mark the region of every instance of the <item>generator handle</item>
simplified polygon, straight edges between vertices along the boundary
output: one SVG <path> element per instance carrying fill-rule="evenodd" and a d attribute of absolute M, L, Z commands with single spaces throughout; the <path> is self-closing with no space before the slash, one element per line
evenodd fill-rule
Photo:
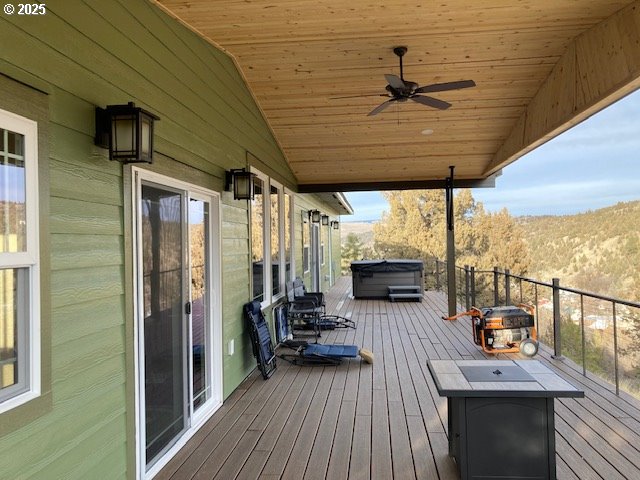
<path fill-rule="evenodd" d="M 475 307 L 471 307 L 471 309 L 467 311 L 459 313 L 453 316 L 448 317 L 442 316 L 442 320 L 452 321 L 456 320 L 461 317 L 463 316 L 467 316 L 476 317 L 482 319 L 483 317 L 482 311 L 479 308 Z"/>
<path fill-rule="evenodd" d="M 535 316 L 535 310 L 536 310 L 534 305 L 525 303 L 519 303 L 515 306 L 524 310 L 531 315 Z"/>

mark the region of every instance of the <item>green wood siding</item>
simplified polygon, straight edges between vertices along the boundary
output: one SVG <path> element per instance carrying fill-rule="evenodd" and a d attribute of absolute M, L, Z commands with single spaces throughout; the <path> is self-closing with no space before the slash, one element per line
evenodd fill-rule
<path fill-rule="evenodd" d="M 325 204 L 317 196 L 308 194 L 309 195 L 295 195 L 294 200 L 294 227 L 295 233 L 294 246 L 294 250 L 296 270 L 296 275 L 302 277 L 307 286 L 311 287 L 311 273 L 307 271 L 306 275 L 303 271 L 303 241 L 310 246 L 310 240 L 305 232 L 305 237 L 303 240 L 303 226 L 308 228 L 302 221 L 303 212 L 316 209 L 329 216 L 329 222 L 334 221 L 339 219 L 339 212 L 337 212 L 331 207 Z M 339 252 L 339 235 L 336 236 L 330 226 L 321 226 L 320 237 L 325 243 L 325 265 L 321 267 L 321 290 L 327 290 L 331 286 L 329 282 L 329 273 L 330 263 L 328 248 L 326 231 L 330 228 L 330 235 L 333 235 L 333 248 L 332 254 L 335 263 L 336 253 L 336 247 Z M 339 273 L 339 255 L 337 264 Z M 335 275 L 332 280 L 335 282 Z"/>
<path fill-rule="evenodd" d="M 41 231 L 43 312 L 51 312 L 43 331 L 43 375 L 52 377 L 44 382 L 49 403 L 19 418 L 10 413 L 0 416 L 0 424 L 10 418 L 12 428 L 0 438 L 0 477 L 5 478 L 82 479 L 135 477 L 133 298 L 131 227 L 131 188 L 129 168 L 108 160 L 106 151 L 93 145 L 95 107 L 132 101 L 162 117 L 155 130 L 156 162 L 149 169 L 220 192 L 223 187 L 224 170 L 247 166 L 247 150 L 254 155 L 250 163 L 289 188 L 296 188 L 295 179 L 249 91 L 230 58 L 145 0 L 95 2 L 68 0 L 47 4 L 47 14 L 39 17 L 0 15 L 0 73 L 45 92 L 49 109 L 44 142 L 48 148 L 48 178 L 40 187 L 42 212 L 47 218 Z M 249 228 L 246 202 L 234 201 L 230 193 L 221 193 L 221 217 L 224 372 L 224 396 L 228 396 L 255 367 L 240 309 L 250 296 Z M 300 208 L 324 208 L 314 196 L 296 196 L 296 266 L 301 272 Z M 235 339 L 235 355 L 229 356 L 226 350 L 229 340 Z"/>

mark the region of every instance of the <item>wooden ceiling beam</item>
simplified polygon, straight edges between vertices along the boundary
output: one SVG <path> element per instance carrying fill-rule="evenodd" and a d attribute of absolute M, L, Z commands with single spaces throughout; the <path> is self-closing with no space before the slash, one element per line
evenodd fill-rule
<path fill-rule="evenodd" d="M 557 63 L 486 168 L 484 174 L 489 175 L 591 116 L 595 113 L 640 87 L 640 1 L 636 1 L 585 32 L 574 40 Z"/>

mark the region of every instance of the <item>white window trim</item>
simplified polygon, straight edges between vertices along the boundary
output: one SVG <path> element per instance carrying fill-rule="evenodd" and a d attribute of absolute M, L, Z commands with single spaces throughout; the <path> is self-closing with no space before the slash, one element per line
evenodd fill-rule
<path fill-rule="evenodd" d="M 18 253 L 0 253 L 0 267 L 4 269 L 24 268 L 29 270 L 29 284 L 28 299 L 29 317 L 26 324 L 28 355 L 28 377 L 25 391 L 7 399 L 0 403 L 0 414 L 41 396 L 41 343 L 40 320 L 40 288 L 39 255 L 38 158 L 38 131 L 37 122 L 0 109 L 0 128 L 24 135 L 26 221 L 27 251 Z"/>
<path fill-rule="evenodd" d="M 290 278 L 285 278 L 285 285 L 287 281 L 293 281 L 296 276 L 295 247 L 295 217 L 294 212 L 295 208 L 295 204 L 294 200 L 295 196 L 294 192 L 285 187 L 283 192 L 289 196 L 289 224 L 290 250 L 288 259 L 285 258 L 285 262 L 288 260 L 290 264 Z M 285 269 L 286 271 L 286 264 Z M 284 200 L 284 194 L 283 197 Z"/>
<path fill-rule="evenodd" d="M 250 171 L 263 181 L 264 189 L 264 198 L 263 205 L 264 209 L 263 228 L 263 256 L 264 260 L 263 277 L 263 300 L 260 307 L 265 308 L 281 299 L 286 295 L 285 287 L 286 281 L 295 279 L 295 239 L 294 192 L 254 167 L 250 167 Z M 279 237 L 279 256 L 280 260 L 279 279 L 281 286 L 281 292 L 273 296 L 272 273 L 271 240 L 271 186 L 277 187 L 278 191 L 279 217 L 278 221 Z M 285 258 L 285 221 L 284 217 L 285 207 L 285 193 L 289 195 L 289 201 L 290 243 L 290 259 Z M 286 261 L 290 261 L 290 279 L 286 278 Z M 249 210 L 250 239 L 251 237 L 251 211 Z M 253 296 L 253 284 L 250 292 Z"/>
<path fill-rule="evenodd" d="M 219 193 L 182 181 L 137 167 L 131 166 L 131 179 L 132 183 L 131 196 L 134 213 L 132 217 L 132 228 L 134 233 L 132 257 L 134 268 L 134 285 L 137 292 L 134 296 L 135 323 L 134 334 L 135 353 L 134 358 L 134 367 L 137 380 L 135 384 L 136 462 L 137 478 L 150 480 L 166 465 L 201 427 L 223 404 L 223 363 L 222 326 L 222 246 L 221 242 L 222 220 L 222 203 Z M 142 364 L 141 352 L 144 332 L 139 328 L 141 305 L 138 300 L 141 294 L 140 290 L 139 274 L 142 270 L 141 259 L 141 243 L 137 237 L 140 227 L 137 216 L 138 197 L 142 180 L 182 190 L 197 197 L 211 198 L 211 215 L 217 213 L 217 221 L 210 221 L 210 241 L 211 268 L 209 279 L 213 288 L 210 293 L 210 313 L 213 343 L 208 361 L 212 369 L 212 397 L 208 406 L 202 408 L 191 417 L 192 421 L 190 426 L 169 450 L 146 471 L 145 449 L 143 444 L 144 412 L 141 403 L 141 392 L 144 388 L 144 368 Z"/>
<path fill-rule="evenodd" d="M 310 268 L 311 258 L 310 260 L 311 253 L 310 244 L 304 244 L 303 247 L 303 256 L 302 260 L 303 266 L 303 274 L 306 274 L 310 272 Z M 307 268 L 306 270 L 304 269 L 305 259 L 307 260 Z M 305 252 L 306 250 L 306 254 L 305 256 Z"/>
<path fill-rule="evenodd" d="M 269 215 L 271 215 L 271 196 L 270 187 L 273 186 L 278 189 L 278 228 L 279 250 L 279 275 L 280 291 L 277 295 L 273 295 L 273 285 L 271 285 L 271 303 L 274 303 L 285 296 L 285 282 L 286 284 L 285 272 L 286 264 L 284 239 L 285 241 L 284 228 L 284 188 L 282 184 L 270 178 L 269 181 Z M 272 269 L 271 252 L 271 248 L 269 248 L 269 269 Z M 269 228 L 271 225 L 271 219 L 269 219 Z M 271 242 L 271 235 L 269 235 L 269 242 Z M 270 272 L 270 278 L 272 278 L 272 272 Z"/>
<path fill-rule="evenodd" d="M 261 303 L 261 308 L 265 308 L 271 304 L 271 274 L 270 235 L 266 234 L 267 228 L 270 228 L 271 217 L 270 212 L 270 188 L 269 177 L 252 166 L 249 170 L 263 181 L 263 207 L 264 211 L 263 220 L 263 284 L 263 299 Z M 249 210 L 250 238 L 251 243 L 251 230 L 252 226 L 251 217 L 251 206 Z M 253 284 L 251 294 L 253 298 Z M 250 266 L 252 269 L 252 264 L 250 260 Z"/>

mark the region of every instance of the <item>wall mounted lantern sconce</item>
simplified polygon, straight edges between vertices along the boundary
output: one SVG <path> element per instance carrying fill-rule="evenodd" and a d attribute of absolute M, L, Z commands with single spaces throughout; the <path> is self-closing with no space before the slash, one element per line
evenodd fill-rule
<path fill-rule="evenodd" d="M 97 146 L 109 149 L 109 159 L 127 164 L 132 163 L 153 163 L 153 139 L 154 121 L 160 120 L 157 116 L 141 108 L 136 107 L 132 101 L 125 105 L 108 105 L 105 110 L 97 106 L 95 112 L 96 133 L 94 141 Z"/>
<path fill-rule="evenodd" d="M 320 211 L 316 210 L 312 210 L 308 213 L 310 213 L 311 221 L 314 223 L 320 223 L 321 219 L 321 215 Z"/>
<path fill-rule="evenodd" d="M 321 218 L 321 224 L 324 226 L 328 226 L 329 224 L 329 216 L 327 215 L 322 215 Z"/>
<path fill-rule="evenodd" d="M 340 229 L 339 228 L 339 221 L 332 221 L 331 224 L 332 228 L 336 230 Z"/>
<path fill-rule="evenodd" d="M 253 180 L 256 175 L 254 173 L 250 172 L 243 168 L 244 169 L 233 169 L 225 172 L 225 191 L 230 191 L 233 183 L 233 194 L 235 200 L 254 200 L 254 182 Z"/>

